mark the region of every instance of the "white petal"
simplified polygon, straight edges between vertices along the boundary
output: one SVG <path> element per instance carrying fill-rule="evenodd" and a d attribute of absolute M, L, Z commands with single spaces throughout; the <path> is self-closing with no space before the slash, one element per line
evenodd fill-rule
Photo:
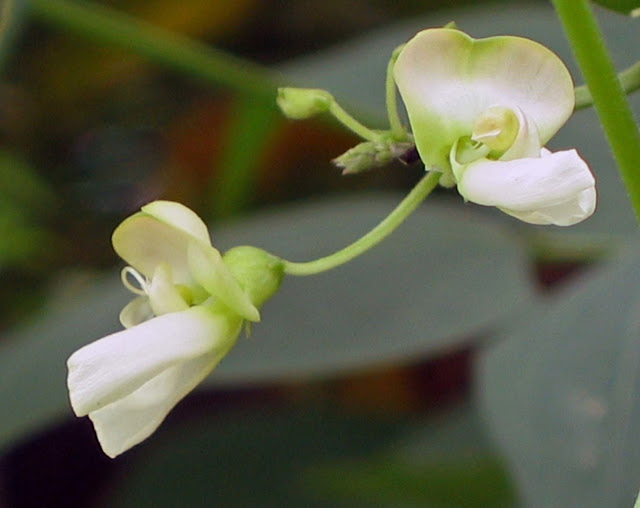
<path fill-rule="evenodd" d="M 169 313 L 187 310 L 189 306 L 180 293 L 178 289 L 173 282 L 170 268 L 166 263 L 162 263 L 157 266 L 151 281 L 147 287 L 149 302 L 154 314 L 158 316 Z"/>
<path fill-rule="evenodd" d="M 503 208 L 500 209 L 508 214 L 528 223 L 542 225 L 546 225 L 553 224 L 559 226 L 570 226 L 579 223 L 591 215 L 595 210 L 597 200 L 595 187 L 592 187 L 580 192 L 575 198 L 557 205 L 529 212 L 514 211 Z"/>
<path fill-rule="evenodd" d="M 447 168 L 449 149 L 459 137 L 471 135 L 475 118 L 488 108 L 498 105 L 514 109 L 519 106 L 529 121 L 536 125 L 542 145 L 561 127 L 573 111 L 574 96 L 572 79 L 562 61 L 544 46 L 524 38 L 504 36 L 475 40 L 457 29 L 430 29 L 418 33 L 401 51 L 394 68 L 394 76 L 407 110 L 418 150 L 427 167 Z"/>
<path fill-rule="evenodd" d="M 123 221 L 115 230 L 112 236 L 112 242 L 115 252 L 130 265 L 151 280 L 157 266 L 162 263 L 168 264 L 171 268 L 174 282 L 189 285 L 194 283 L 188 271 L 187 258 L 187 244 L 194 238 L 189 234 L 141 212 L 131 216 Z"/>
<path fill-rule="evenodd" d="M 119 319 L 122 325 L 126 328 L 130 328 L 150 319 L 154 317 L 154 313 L 150 306 L 148 297 L 144 296 L 138 296 L 131 301 L 120 311 Z"/>
<path fill-rule="evenodd" d="M 92 421 L 99 441 L 104 452 L 112 458 L 131 448 L 145 439 L 157 429 L 171 409 L 206 377 L 228 351 L 223 350 L 177 365 L 166 370 L 146 383 L 129 395 L 105 407 L 89 413 L 89 417 Z"/>
<path fill-rule="evenodd" d="M 69 372 L 67 381 L 71 404 L 77 416 L 82 416 L 125 397 L 162 372 L 183 362 L 205 355 L 228 349 L 230 343 L 235 342 L 234 328 L 238 323 L 223 314 L 216 314 L 202 307 L 193 307 L 185 311 L 167 314 L 152 319 L 134 327 L 108 336 L 92 343 L 75 352 L 67 361 Z"/>
<path fill-rule="evenodd" d="M 595 181 L 588 167 L 574 149 L 533 158 L 518 159 L 510 161 L 492 161 L 485 159 L 470 164 L 462 171 L 458 186 L 459 193 L 470 201 L 483 205 L 499 207 L 508 213 L 528 222 L 562 225 L 569 225 L 583 220 L 592 214 L 595 208 Z"/>
<path fill-rule="evenodd" d="M 168 201 L 155 201 L 143 207 L 141 211 L 126 219 L 117 227 L 112 236 L 112 242 L 115 252 L 130 265 L 150 279 L 159 263 L 167 263 L 171 268 L 174 282 L 189 285 L 194 283 L 188 271 L 186 250 L 189 241 L 196 240 L 210 246 L 210 238 L 206 225 L 193 211 L 181 204 Z"/>
<path fill-rule="evenodd" d="M 168 225 L 184 231 L 190 235 L 208 244 L 211 242 L 207 226 L 197 214 L 187 207 L 179 203 L 175 202 L 158 200 L 150 203 L 141 208 L 143 212 Z"/>

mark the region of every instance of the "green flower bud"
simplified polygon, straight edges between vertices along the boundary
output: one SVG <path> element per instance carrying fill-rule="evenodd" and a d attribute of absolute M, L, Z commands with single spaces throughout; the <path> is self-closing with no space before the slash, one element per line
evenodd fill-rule
<path fill-rule="evenodd" d="M 254 305 L 258 308 L 277 291 L 284 277 L 284 263 L 278 258 L 261 249 L 249 246 L 239 246 L 228 250 L 223 256 L 223 261 Z"/>
<path fill-rule="evenodd" d="M 402 160 L 405 154 L 414 148 L 415 144 L 408 142 L 396 142 L 384 139 L 380 141 L 367 141 L 360 143 L 332 161 L 336 166 L 342 169 L 342 175 L 359 173 L 385 165 L 395 159 Z"/>
<path fill-rule="evenodd" d="M 276 102 L 286 117 L 293 119 L 305 119 L 328 111 L 334 99 L 332 95 L 325 90 L 317 89 L 289 88 L 278 88 L 278 94 Z"/>

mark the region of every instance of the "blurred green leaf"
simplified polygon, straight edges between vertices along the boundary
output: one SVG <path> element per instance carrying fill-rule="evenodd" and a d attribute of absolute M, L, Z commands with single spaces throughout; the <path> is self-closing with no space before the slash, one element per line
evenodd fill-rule
<path fill-rule="evenodd" d="M 54 240 L 53 236 L 45 229 L 29 223 L 17 210 L 0 204 L 0 270 L 9 266 L 21 266 L 28 265 L 33 258 L 41 257 L 47 254 Z"/>
<path fill-rule="evenodd" d="M 55 201 L 54 195 L 48 186 L 27 163 L 23 158 L 0 149 L 0 269 L 10 265 L 28 265 L 32 258 L 41 257 L 50 252 L 54 241 L 53 235 L 42 226 L 38 225 L 39 218 L 46 213 L 51 214 Z"/>
<path fill-rule="evenodd" d="M 26 214 L 31 214 L 36 211 L 41 211 L 52 205 L 55 199 L 53 192 L 44 181 L 23 158 L 4 150 L 0 150 L 0 206 L 7 208 L 11 206 L 21 210 Z"/>
<path fill-rule="evenodd" d="M 25 18 L 25 11 L 23 2 L 12 0 L 0 0 L 0 70 L 4 67 L 5 62 L 10 52 L 11 45 Z"/>
<path fill-rule="evenodd" d="M 389 458 L 344 462 L 313 469 L 308 481 L 313 484 L 317 492 L 324 492 L 324 497 L 330 497 L 346 506 L 353 506 L 354 499 L 363 506 L 380 507 L 449 507 L 454 508 L 505 507 L 514 505 L 513 496 L 503 468 L 496 458 L 491 456 L 478 456 L 470 459 L 464 458 L 452 463 L 442 464 L 437 462 L 418 466 L 403 464 Z"/>
<path fill-rule="evenodd" d="M 640 8 L 640 0 L 592 0 L 596 3 L 611 10 L 625 14 L 629 14 L 634 9 Z"/>
<path fill-rule="evenodd" d="M 343 460 L 311 467 L 305 475 L 306 483 L 320 496 L 344 506 L 360 505 L 374 507 L 450 507 L 454 508 L 473 507 L 506 507 L 515 505 L 514 492 L 502 464 L 488 446 L 475 412 L 466 409 L 437 419 L 410 433 L 381 453 L 358 460 Z"/>
<path fill-rule="evenodd" d="M 128 464 L 114 493 L 107 501 L 107 505 L 120 507 L 157 506 L 179 506 L 202 507 L 210 506 L 311 507 L 328 506 L 304 486 L 303 473 L 311 464 L 343 457 L 360 457 L 367 456 L 386 446 L 402 432 L 407 422 L 390 418 L 372 418 L 344 415 L 321 408 L 306 407 L 307 411 L 289 411 L 266 409 L 200 416 L 197 420 L 162 429 L 155 442 L 143 449 L 134 450 L 127 458 Z"/>
<path fill-rule="evenodd" d="M 225 150 L 217 165 L 219 169 L 220 177 L 215 179 L 212 195 L 213 218 L 228 217 L 241 210 L 245 207 L 251 196 L 259 163 L 271 135 L 281 119 L 281 115 L 275 106 L 275 94 L 271 101 L 267 101 L 247 95 L 237 97 L 233 103 L 233 109 L 231 124 L 226 131 L 226 139 Z"/>
<path fill-rule="evenodd" d="M 456 412 L 418 423 L 390 417 L 351 416 L 307 405 L 295 411 L 259 409 L 212 414 L 162 430 L 153 443 L 132 453 L 113 495 L 106 501 L 113 506 L 210 506 L 212 499 L 220 506 L 314 506 L 421 507 L 501 507 L 513 505 L 512 492 L 503 471 L 487 446 L 476 414 L 472 411 Z M 442 443 L 455 443 L 453 451 L 443 449 Z"/>
<path fill-rule="evenodd" d="M 470 341 L 531 297 L 532 289 L 526 258 L 519 246 L 503 228 L 490 221 L 479 219 L 460 203 L 452 207 L 433 199 L 419 210 L 385 242 L 352 263 L 321 276 L 286 279 L 281 290 L 263 309 L 263 322 L 253 327 L 250 339 L 242 337 L 207 382 L 240 384 L 314 378 L 370 366 L 416 360 Z M 74 292 L 50 297 L 55 306 L 42 313 L 37 320 L 7 334 L 0 346 L 0 409 L 5 416 L 0 420 L 0 448 L 66 415 L 71 416 L 65 385 L 67 356 L 83 345 L 118 330 L 118 313 L 131 297 L 122 286 L 116 273 L 107 279 L 92 278 Z M 381 195 L 362 195 L 284 209 L 279 212 L 257 215 L 214 232 L 213 243 L 222 249 L 247 242 L 291 259 L 311 259 L 339 248 L 371 228 L 393 208 L 400 198 Z"/>
<path fill-rule="evenodd" d="M 640 425 L 640 406 L 636 403 L 640 389 L 640 243 L 636 234 L 625 254 L 606 263 L 594 275 L 576 280 L 543 305 L 532 306 L 526 317 L 514 324 L 513 330 L 484 351 L 477 378 L 480 401 L 494 437 L 504 452 L 528 506 L 632 507 L 640 476 L 640 445 L 636 430 Z"/>

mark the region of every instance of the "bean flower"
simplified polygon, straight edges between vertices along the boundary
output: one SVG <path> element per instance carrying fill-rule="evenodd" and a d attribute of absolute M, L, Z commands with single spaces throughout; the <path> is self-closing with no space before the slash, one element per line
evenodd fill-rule
<path fill-rule="evenodd" d="M 125 329 L 91 343 L 72 354 L 68 361 L 68 386 L 71 405 L 77 416 L 89 415 L 103 451 L 112 458 L 144 440 L 155 431 L 172 408 L 207 376 L 235 343 L 244 323 L 260 321 L 258 307 L 278 289 L 283 273 L 278 259 L 254 247 L 236 247 L 223 256 L 211 245 L 207 226 L 194 212 L 180 204 L 166 201 L 157 201 L 142 207 L 142 211 L 128 218 L 114 231 L 112 239 L 115 252 L 129 264 L 122 272 L 123 284 L 137 295 L 121 312 L 120 319 Z"/>
<path fill-rule="evenodd" d="M 571 76 L 561 60 L 544 46 L 524 38 L 508 36 L 475 39 L 456 29 L 425 29 L 408 42 L 400 52 L 393 70 L 396 83 L 406 108 L 418 152 L 428 171 L 442 172 L 440 183 L 446 186 L 457 185 L 458 192 L 467 200 L 482 205 L 497 207 L 508 214 L 528 223 L 567 226 L 583 221 L 594 212 L 596 203 L 595 180 L 586 163 L 575 150 L 552 152 L 543 147 L 569 118 L 574 108 L 574 90 Z"/>

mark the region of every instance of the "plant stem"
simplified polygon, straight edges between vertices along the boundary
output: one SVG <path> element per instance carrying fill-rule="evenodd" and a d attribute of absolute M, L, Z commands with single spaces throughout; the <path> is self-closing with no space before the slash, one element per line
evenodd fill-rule
<path fill-rule="evenodd" d="M 284 260 L 285 268 L 285 273 L 292 275 L 311 275 L 323 272 L 339 266 L 362 254 L 379 243 L 396 229 L 417 207 L 431 192 L 437 185 L 441 174 L 434 171 L 429 171 L 392 212 L 375 227 L 362 237 L 346 247 L 328 256 L 307 262 L 292 262 Z"/>
<path fill-rule="evenodd" d="M 587 86 L 593 97 L 594 106 L 602 124 L 607 139 L 614 156 L 637 218 L 640 222 L 640 134 L 606 48 L 595 19 L 586 0 L 552 0 Z"/>
<path fill-rule="evenodd" d="M 232 108 L 225 131 L 225 141 L 220 159 L 215 163 L 218 175 L 212 183 L 209 195 L 213 197 L 212 220 L 230 216 L 244 208 L 250 199 L 265 150 L 271 140 L 271 135 L 282 119 L 272 98 L 265 100 L 254 96 L 240 95 L 230 102 Z"/>
<path fill-rule="evenodd" d="M 344 110 L 334 99 L 331 103 L 329 111 L 337 120 L 350 130 L 362 138 L 369 141 L 376 141 L 381 137 L 379 133 L 365 126 L 358 121 Z"/>
<path fill-rule="evenodd" d="M 406 140 L 407 136 L 406 132 L 399 116 L 397 104 L 397 95 L 395 81 L 393 73 L 393 69 L 399 54 L 406 44 L 404 44 L 399 46 L 393 51 L 387 66 L 385 89 L 386 91 L 386 107 L 392 135 L 394 140 L 398 141 L 402 141 Z"/>
<path fill-rule="evenodd" d="M 617 75 L 619 81 L 625 94 L 628 95 L 640 89 L 640 61 L 639 61 L 622 71 Z M 577 110 L 583 109 L 593 105 L 593 99 L 586 84 L 575 88 L 575 96 L 576 100 L 574 109 Z"/>
<path fill-rule="evenodd" d="M 65 0 L 25 0 L 31 15 L 58 28 L 110 46 L 124 49 L 145 57 L 156 63 L 181 72 L 210 84 L 226 86 L 239 92 L 274 100 L 279 79 L 275 74 L 257 65 L 177 34 L 168 31 L 101 5 Z"/>

